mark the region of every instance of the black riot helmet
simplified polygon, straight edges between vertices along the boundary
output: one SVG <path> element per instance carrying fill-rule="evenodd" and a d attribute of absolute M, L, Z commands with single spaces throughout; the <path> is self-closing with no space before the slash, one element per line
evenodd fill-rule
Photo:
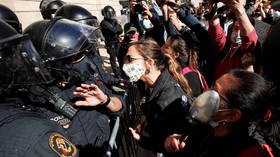
<path fill-rule="evenodd" d="M 81 77 L 79 78 L 75 78 L 75 80 L 82 78 L 81 80 L 87 79 L 88 75 L 86 76 L 82 76 L 83 74 L 78 71 L 73 72 L 71 68 L 73 64 L 78 62 L 88 53 L 92 51 L 92 44 L 87 39 L 95 33 L 95 28 L 85 25 L 67 19 L 55 18 L 50 20 L 44 20 L 36 22 L 28 26 L 24 31 L 24 33 L 28 34 L 37 49 L 44 60 L 48 63 L 48 67 L 55 71 L 55 73 L 62 72 L 58 75 L 64 76 L 63 81 L 71 84 L 69 80 L 75 77 Z"/>
<path fill-rule="evenodd" d="M 59 17 L 59 16 L 64 18 L 72 20 L 80 23 L 85 24 L 92 26 L 96 26 L 97 21 L 97 17 L 92 15 L 88 10 L 82 7 L 77 5 L 67 4 L 58 9 L 55 14 L 55 17 Z"/>
<path fill-rule="evenodd" d="M 43 84 L 49 83 L 53 80 L 50 74 L 46 69 L 38 53 L 34 47 L 28 36 L 17 33 L 13 28 L 4 21 L 0 20 L 0 80 L 0 93 L 2 93 L 6 90 L 14 88 L 23 88 L 30 85 Z"/>
<path fill-rule="evenodd" d="M 110 6 L 106 6 L 101 10 L 103 11 L 101 11 L 103 16 L 105 17 L 103 18 L 110 19 L 114 19 L 116 17 L 116 13 L 114 9 L 112 9 L 114 8 Z"/>
<path fill-rule="evenodd" d="M 84 8 L 80 6 L 70 4 L 66 4 L 56 11 L 55 16 L 56 17 L 60 17 L 75 21 L 79 23 L 84 24 L 98 28 L 99 26 L 97 18 L 90 13 L 89 11 Z M 98 34 L 97 34 L 99 30 L 97 32 L 91 36 L 90 36 L 89 40 L 94 44 L 94 54 L 96 50 L 97 51 L 98 51 L 96 47 L 97 47 L 96 44 Z"/>
<path fill-rule="evenodd" d="M 22 26 L 20 22 L 19 21 L 18 17 L 16 15 L 12 10 L 5 6 L 1 4 L 0 5 L 0 20 L 3 20 L 4 21 L 13 27 L 18 33 L 22 33 Z"/>
<path fill-rule="evenodd" d="M 66 19 L 56 18 L 51 20 L 44 20 L 36 22 L 28 26 L 24 31 L 24 33 L 29 35 L 34 45 L 45 60 L 58 60 L 71 57 L 76 55 L 82 52 L 90 46 L 88 39 L 94 32 L 95 28 L 85 25 L 83 25 L 73 21 Z"/>
<path fill-rule="evenodd" d="M 42 15 L 43 19 L 52 19 L 53 17 L 53 16 L 58 9 L 65 4 L 66 4 L 66 3 L 60 0 L 42 0 L 39 7 L 40 9 L 40 11 Z"/>

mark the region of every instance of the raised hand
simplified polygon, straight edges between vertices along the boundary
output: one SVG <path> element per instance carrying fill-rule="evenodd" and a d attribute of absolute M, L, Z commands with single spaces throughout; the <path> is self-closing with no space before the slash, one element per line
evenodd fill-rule
<path fill-rule="evenodd" d="M 150 8 L 149 7 L 145 1 L 142 1 L 141 3 L 144 10 L 143 13 L 147 14 L 149 17 L 152 17 L 152 13 L 150 12 Z"/>
<path fill-rule="evenodd" d="M 74 93 L 75 95 L 79 95 L 83 97 L 84 97 L 85 100 L 83 101 L 77 101 L 75 104 L 75 105 L 80 106 L 96 106 L 103 103 L 107 101 L 108 98 L 106 94 L 104 94 L 102 90 L 99 89 L 96 85 L 92 84 L 88 85 L 89 84 L 81 84 L 81 86 L 76 88 L 76 91 Z"/>

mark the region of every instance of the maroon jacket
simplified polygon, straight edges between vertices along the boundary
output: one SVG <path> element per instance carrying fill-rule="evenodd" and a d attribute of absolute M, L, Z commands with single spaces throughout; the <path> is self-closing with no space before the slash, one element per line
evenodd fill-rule
<path fill-rule="evenodd" d="M 215 51 L 214 55 L 218 56 L 221 52 L 226 52 L 225 56 L 220 60 L 219 61 L 216 65 L 214 73 L 214 80 L 218 79 L 219 77 L 228 72 L 232 69 L 241 68 L 242 68 L 242 66 L 241 59 L 245 51 L 253 51 L 257 44 L 258 38 L 255 29 L 250 33 L 245 36 L 241 36 L 242 41 L 241 45 L 235 47 L 231 44 L 229 49 L 226 49 L 226 45 L 227 39 L 223 29 L 220 24 L 216 24 L 218 25 L 211 26 L 209 27 L 208 32 Z"/>

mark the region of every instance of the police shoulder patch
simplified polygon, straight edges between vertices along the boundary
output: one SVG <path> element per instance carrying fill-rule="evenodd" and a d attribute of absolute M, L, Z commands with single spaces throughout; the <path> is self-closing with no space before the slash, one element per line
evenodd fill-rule
<path fill-rule="evenodd" d="M 58 133 L 52 133 L 49 138 L 49 145 L 51 149 L 55 152 L 61 157 L 75 157 L 77 153 L 77 150 L 75 146 L 62 135 Z"/>

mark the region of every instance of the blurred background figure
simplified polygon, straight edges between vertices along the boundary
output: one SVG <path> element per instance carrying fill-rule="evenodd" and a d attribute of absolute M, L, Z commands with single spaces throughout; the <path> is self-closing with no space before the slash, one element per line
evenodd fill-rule
<path fill-rule="evenodd" d="M 120 20 L 116 18 L 116 13 L 113 7 L 109 6 L 105 6 L 101 11 L 104 18 L 101 22 L 100 27 L 101 25 L 101 30 L 105 39 L 105 43 L 107 51 L 107 52 L 110 56 L 110 63 L 114 73 L 115 77 L 120 78 L 121 78 L 122 73 L 118 62 L 121 60 L 119 53 L 120 46 L 119 37 L 123 32 L 123 31 Z"/>

